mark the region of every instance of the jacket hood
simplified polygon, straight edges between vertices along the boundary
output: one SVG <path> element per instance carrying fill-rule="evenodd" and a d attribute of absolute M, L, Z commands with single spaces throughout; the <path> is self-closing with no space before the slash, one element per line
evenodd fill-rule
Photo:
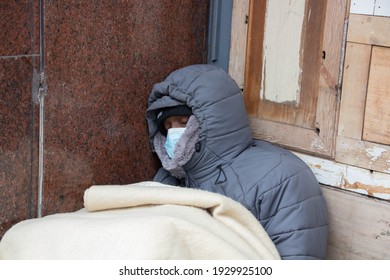
<path fill-rule="evenodd" d="M 154 152 L 154 138 L 158 132 L 157 117 L 162 108 L 185 105 L 191 108 L 193 114 L 199 122 L 199 136 L 197 146 L 197 150 L 193 155 L 190 161 L 186 163 L 186 169 L 200 173 L 204 173 L 211 166 L 217 164 L 228 163 L 237 156 L 252 143 L 252 135 L 241 91 L 233 79 L 223 70 L 211 65 L 192 65 L 174 71 L 162 82 L 155 84 L 149 97 L 146 115 L 149 131 L 149 139 Z"/>

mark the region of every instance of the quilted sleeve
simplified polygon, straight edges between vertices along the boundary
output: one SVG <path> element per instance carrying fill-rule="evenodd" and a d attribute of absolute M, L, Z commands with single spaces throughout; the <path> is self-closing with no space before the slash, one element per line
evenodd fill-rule
<path fill-rule="evenodd" d="M 282 259 L 324 259 L 326 255 L 328 232 L 328 222 L 326 202 L 322 194 L 316 179 L 310 168 L 306 168 L 300 170 L 296 173 L 289 176 L 260 196 L 258 203 L 259 218 L 261 223 L 275 244 L 280 254 Z"/>

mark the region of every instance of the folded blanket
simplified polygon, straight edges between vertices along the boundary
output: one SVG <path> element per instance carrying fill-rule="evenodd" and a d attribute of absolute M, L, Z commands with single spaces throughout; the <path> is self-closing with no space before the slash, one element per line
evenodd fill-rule
<path fill-rule="evenodd" d="M 15 225 L 7 231 L 0 243 L 0 259 L 159 259 L 280 259 L 279 254 L 267 234 L 252 214 L 240 204 L 226 197 L 217 194 L 199 190 L 175 187 L 153 182 L 143 182 L 129 185 L 93 186 L 85 191 L 84 198 L 85 208 L 75 212 L 50 215 L 43 218 L 26 220 Z"/>

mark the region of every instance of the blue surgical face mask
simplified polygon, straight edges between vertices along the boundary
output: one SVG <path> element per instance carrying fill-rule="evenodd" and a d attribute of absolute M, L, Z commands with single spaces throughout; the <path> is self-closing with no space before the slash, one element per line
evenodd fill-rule
<path fill-rule="evenodd" d="M 180 128 L 172 128 L 168 129 L 165 145 L 164 146 L 169 157 L 172 158 L 173 158 L 176 145 L 178 141 L 184 132 L 186 128 L 184 127 Z"/>

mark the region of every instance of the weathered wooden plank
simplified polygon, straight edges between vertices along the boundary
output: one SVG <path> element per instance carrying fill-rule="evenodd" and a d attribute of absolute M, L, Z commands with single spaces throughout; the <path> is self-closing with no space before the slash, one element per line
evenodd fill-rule
<path fill-rule="evenodd" d="M 232 22 L 231 31 L 230 50 L 229 67 L 228 71 L 231 76 L 236 82 L 240 88 L 244 88 L 244 80 L 245 58 L 246 51 L 247 29 L 248 25 L 247 23 L 247 19 L 249 11 L 249 0 L 233 0 Z"/>
<path fill-rule="evenodd" d="M 325 157 L 331 157 L 331 152 L 327 148 L 327 146 L 323 143 L 314 130 L 298 127 L 291 125 L 264 120 L 257 118 L 250 118 L 250 122 L 254 138 L 266 140 L 270 142 L 275 143 L 281 146 L 288 147 L 294 147 L 294 150 L 301 151 L 314 154 L 319 154 Z"/>
<path fill-rule="evenodd" d="M 386 259 L 390 259 L 390 203 L 385 202 L 333 188 L 323 186 L 322 190 L 328 206 L 329 222 L 329 233 L 327 258 L 339 260 L 346 259 L 352 260 L 355 259 Z"/>
<path fill-rule="evenodd" d="M 390 145 L 390 63 L 390 48 L 380 47 L 373 46 L 372 55 L 366 102 L 363 135 L 364 140 Z"/>
<path fill-rule="evenodd" d="M 320 73 L 318 97 L 318 103 L 316 113 L 316 128 L 319 134 L 321 140 L 328 148 L 334 157 L 335 149 L 336 125 L 338 121 L 338 114 L 339 104 L 338 99 L 340 78 L 342 62 L 342 52 L 345 42 L 345 27 L 348 0 L 342 0 L 340 1 L 327 1 L 326 12 L 326 17 L 324 25 L 323 44 L 323 56 Z"/>
<path fill-rule="evenodd" d="M 390 175 L 387 173 L 378 172 L 341 163 L 335 161 L 311 156 L 295 152 L 295 154 L 299 157 L 311 168 L 317 179 L 322 184 L 347 189 L 357 193 L 364 194 L 372 197 L 389 200 L 390 203 Z"/>
<path fill-rule="evenodd" d="M 364 141 L 338 136 L 337 138 L 336 151 L 337 149 L 336 157 L 336 161 L 367 169 L 390 174 L 390 147 L 387 145 L 383 145 L 366 141 Z"/>
<path fill-rule="evenodd" d="M 266 5 L 267 1 L 263 0 L 256 1 L 250 0 L 248 23 L 248 32 L 246 53 L 244 94 L 245 102 L 249 115 L 254 116 L 258 116 L 260 101 L 259 95 L 257 94 L 260 88 L 261 79 L 263 40 L 264 36 L 265 18 Z"/>
<path fill-rule="evenodd" d="M 348 30 L 347 41 L 371 45 L 385 46 L 390 47 L 390 17 L 369 16 L 363 15 L 351 14 L 349 17 L 349 23 Z"/>
<path fill-rule="evenodd" d="M 338 135 L 360 140 L 362 136 L 364 116 L 365 103 L 371 54 L 371 46 L 362 44 L 352 43 L 347 43 L 346 48 L 346 53 L 344 67 L 344 76 L 343 81 L 339 120 Z"/>

